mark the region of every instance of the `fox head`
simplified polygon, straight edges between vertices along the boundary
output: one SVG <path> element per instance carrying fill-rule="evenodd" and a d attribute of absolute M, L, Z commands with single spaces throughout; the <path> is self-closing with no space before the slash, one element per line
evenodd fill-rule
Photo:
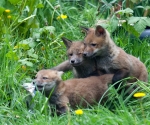
<path fill-rule="evenodd" d="M 42 70 L 38 71 L 33 82 L 39 91 L 52 91 L 50 90 L 54 89 L 55 86 L 57 86 L 58 82 L 59 84 L 62 79 L 61 80 L 61 75 L 64 73 L 61 71 L 52 70 L 48 69 L 44 69 L 46 70 Z"/>
<path fill-rule="evenodd" d="M 72 42 L 72 41 L 65 38 L 62 38 L 62 39 L 64 43 L 67 48 L 67 52 L 70 64 L 73 66 L 77 66 L 81 64 L 84 60 L 83 54 L 84 48 L 84 43 L 79 41 L 76 41 Z"/>
<path fill-rule="evenodd" d="M 101 26 L 99 25 L 95 28 L 97 29 L 91 28 L 87 28 L 81 27 L 86 34 L 85 39 L 84 37 L 84 41 L 83 41 L 85 46 L 84 53 L 83 53 L 85 57 L 93 57 L 98 55 L 100 56 L 102 51 L 104 51 L 106 49 L 108 40 L 107 40 L 109 37 L 109 33 Z"/>

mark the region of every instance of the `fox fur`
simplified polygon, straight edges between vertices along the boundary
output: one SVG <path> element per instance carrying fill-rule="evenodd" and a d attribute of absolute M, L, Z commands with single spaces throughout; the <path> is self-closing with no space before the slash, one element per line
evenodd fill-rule
<path fill-rule="evenodd" d="M 148 73 L 146 68 L 144 64 L 137 58 L 129 54 L 128 54 L 122 49 L 115 44 L 111 38 L 109 32 L 101 26 L 99 25 L 95 27 L 97 28 L 86 28 L 82 27 L 82 28 L 86 34 L 86 35 L 83 41 L 85 46 L 84 53 L 83 53 L 85 57 L 92 58 L 94 58 L 96 61 L 98 69 L 105 74 L 113 73 L 114 75 L 112 81 L 114 83 L 124 78 L 128 77 L 132 77 L 135 78 L 128 81 L 129 82 L 135 82 L 137 79 L 142 81 L 147 82 L 148 80 Z"/>
<path fill-rule="evenodd" d="M 38 71 L 35 78 L 34 83 L 39 91 L 44 91 L 45 96 L 48 97 L 50 96 L 49 100 L 49 104 L 52 105 L 56 105 L 56 108 L 57 112 L 59 115 L 67 112 L 68 110 L 69 112 L 69 108 L 76 108 L 77 106 L 86 107 L 91 106 L 98 103 L 103 96 L 103 95 L 106 91 L 108 88 L 108 84 L 111 83 L 113 75 L 114 74 L 107 74 L 99 76 L 93 76 L 86 78 L 80 78 L 78 79 L 76 78 L 64 81 L 62 81 L 61 76 L 64 73 L 61 71 L 59 71 L 47 69 L 48 70 L 42 70 Z M 51 97 L 50 95 L 51 93 Z"/>
<path fill-rule="evenodd" d="M 85 78 L 89 76 L 96 75 L 100 75 L 101 73 L 97 70 L 96 63 L 94 59 L 87 58 L 83 56 L 83 52 L 85 47 L 83 42 L 79 41 L 76 41 L 72 42 L 72 41 L 65 38 L 62 38 L 63 41 L 67 48 L 67 51 L 68 59 L 70 59 L 63 62 L 57 66 L 50 69 L 56 70 L 59 71 L 67 72 L 65 71 L 73 70 L 74 77 L 77 78 Z"/>

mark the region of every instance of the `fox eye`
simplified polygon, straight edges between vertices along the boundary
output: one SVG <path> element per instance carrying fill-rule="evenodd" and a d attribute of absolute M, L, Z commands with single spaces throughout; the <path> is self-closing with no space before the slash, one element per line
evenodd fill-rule
<path fill-rule="evenodd" d="M 69 56 L 72 56 L 74 54 L 70 53 Z"/>
<path fill-rule="evenodd" d="M 91 46 L 95 47 L 97 44 L 92 43 Z"/>
<path fill-rule="evenodd" d="M 43 77 L 43 79 L 48 79 L 48 77 Z"/>

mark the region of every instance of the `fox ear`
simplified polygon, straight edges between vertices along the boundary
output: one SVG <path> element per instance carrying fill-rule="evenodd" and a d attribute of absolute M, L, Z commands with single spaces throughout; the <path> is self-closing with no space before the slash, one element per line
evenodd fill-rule
<path fill-rule="evenodd" d="M 83 30 L 80 32 L 83 32 L 87 34 L 89 30 L 90 29 L 82 26 L 79 27 Z"/>
<path fill-rule="evenodd" d="M 60 78 L 61 78 L 61 77 L 64 72 L 62 71 L 58 71 L 57 73 Z"/>
<path fill-rule="evenodd" d="M 98 25 L 96 28 L 95 32 L 96 36 L 105 36 L 106 32 L 105 30 L 102 26 Z"/>
<path fill-rule="evenodd" d="M 68 50 L 68 47 L 69 49 L 72 43 L 72 41 L 67 39 L 68 38 L 63 37 L 60 39 L 62 39 L 64 43 Z"/>

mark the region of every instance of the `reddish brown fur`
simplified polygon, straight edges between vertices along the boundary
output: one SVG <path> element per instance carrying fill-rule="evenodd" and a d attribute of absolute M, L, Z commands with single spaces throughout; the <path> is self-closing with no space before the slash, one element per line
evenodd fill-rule
<path fill-rule="evenodd" d="M 50 70 L 42 70 L 37 73 L 36 78 L 34 81 L 37 86 L 41 92 L 44 88 L 47 98 L 51 92 L 53 88 L 55 88 L 53 93 L 52 96 L 57 95 L 57 97 L 56 99 L 50 98 L 49 102 L 55 104 L 58 109 L 60 113 L 64 113 L 69 109 L 68 105 L 69 106 L 72 108 L 76 108 L 76 106 L 79 106 L 86 107 L 89 105 L 93 105 L 99 102 L 103 95 L 106 91 L 108 88 L 108 84 L 111 83 L 113 75 L 112 74 L 108 74 L 100 76 L 92 76 L 87 78 L 73 79 L 68 80 L 64 81 L 60 81 L 60 74 L 62 74 L 58 71 Z M 49 88 L 50 84 L 51 81 L 55 81 L 56 84 L 54 86 L 56 87 Z M 46 77 L 48 79 L 43 79 L 44 76 L 44 78 Z M 44 84 L 43 88 L 40 87 Z M 47 89 L 48 87 L 49 89 L 49 90 Z"/>
<path fill-rule="evenodd" d="M 73 68 L 74 77 L 77 78 L 85 78 L 92 75 L 98 75 L 101 73 L 97 71 L 97 69 L 96 64 L 94 59 L 92 59 L 84 57 L 83 56 L 84 47 L 85 47 L 83 42 L 79 41 L 76 41 L 72 42 L 72 41 L 65 38 L 63 38 L 63 41 L 67 48 L 67 53 L 69 60 L 63 62 L 57 66 L 52 68 L 53 70 L 62 71 L 67 72 L 65 71 L 72 70 Z"/>
<path fill-rule="evenodd" d="M 98 69 L 106 73 L 114 73 L 113 82 L 113 83 L 118 81 L 122 79 L 131 76 L 129 77 L 134 77 L 142 81 L 147 82 L 148 80 L 148 75 L 147 70 L 144 64 L 139 60 L 135 57 L 126 53 L 124 50 L 116 46 L 115 44 L 110 37 L 110 36 L 107 30 L 106 30 L 100 26 L 97 26 L 96 29 L 92 28 L 89 28 L 87 31 L 87 27 L 85 30 L 87 34 L 84 40 L 85 46 L 86 46 L 84 52 L 85 56 L 90 57 L 91 59 L 91 57 L 95 58 L 97 63 Z M 132 82 L 136 81 L 135 79 L 128 82 Z"/>

